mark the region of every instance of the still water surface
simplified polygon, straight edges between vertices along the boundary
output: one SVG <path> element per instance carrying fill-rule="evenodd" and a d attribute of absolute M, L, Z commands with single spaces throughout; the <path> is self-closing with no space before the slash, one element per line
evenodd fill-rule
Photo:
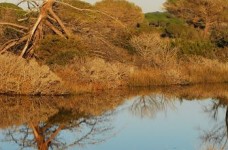
<path fill-rule="evenodd" d="M 220 149 L 228 149 L 227 138 L 227 127 L 228 117 L 227 113 L 228 95 L 228 85 L 199 85 L 201 86 L 156 88 L 148 90 L 142 89 L 114 91 L 100 94 L 71 97 L 16 97 L 0 96 L 1 107 L 0 136 L 0 150 L 6 150 L 29 149 L 58 149 L 81 150 L 208 150 L 213 147 Z"/>

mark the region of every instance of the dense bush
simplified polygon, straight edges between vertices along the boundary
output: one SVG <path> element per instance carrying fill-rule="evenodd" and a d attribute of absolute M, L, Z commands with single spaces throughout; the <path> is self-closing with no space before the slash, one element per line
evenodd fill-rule
<path fill-rule="evenodd" d="M 41 42 L 40 46 L 36 49 L 36 54 L 39 59 L 45 63 L 50 65 L 53 64 L 61 65 L 65 65 L 71 61 L 74 57 L 84 57 L 86 54 L 84 50 L 79 48 L 80 46 L 80 42 L 77 40 L 73 38 L 69 39 L 65 39 L 56 35 L 47 35 Z"/>
<path fill-rule="evenodd" d="M 98 9 L 116 18 L 117 18 L 124 24 L 128 27 L 132 27 L 134 28 L 138 25 L 136 24 L 143 22 L 144 16 L 140 7 L 139 7 L 134 4 L 124 0 L 104 0 L 100 2 L 97 2 L 95 5 L 95 7 Z"/>
<path fill-rule="evenodd" d="M 180 51 L 179 51 L 181 55 L 198 55 L 203 56 L 209 58 L 213 58 L 214 54 L 214 53 L 216 50 L 216 46 L 208 40 L 194 40 L 192 41 L 188 40 L 190 41 L 184 40 L 180 40 L 175 43 L 177 44 L 180 49 Z"/>
<path fill-rule="evenodd" d="M 0 55 L 0 82 L 1 80 L 0 89 L 0 93 L 9 94 L 28 94 L 35 95 L 46 94 L 50 95 L 55 94 L 64 94 L 66 90 L 63 90 L 62 83 L 61 79 L 52 72 L 50 70 L 48 66 L 41 66 L 34 60 L 32 60 L 28 62 L 25 60 L 16 56 L 10 55 Z"/>
<path fill-rule="evenodd" d="M 169 65 L 174 61 L 175 63 L 176 59 L 176 56 L 177 52 L 175 48 L 172 47 L 169 40 L 167 39 L 161 38 L 159 34 L 157 33 L 143 33 L 142 35 L 136 36 L 131 39 L 131 43 L 133 47 L 134 47 L 136 52 L 142 59 L 141 65 L 139 64 L 141 66 L 163 67 Z M 138 61 L 141 59 L 139 58 L 136 60 Z"/>
<path fill-rule="evenodd" d="M 188 26 L 185 24 L 168 24 L 164 29 L 163 27 L 163 31 L 162 35 L 163 37 L 176 38 L 187 40 L 189 40 L 194 39 L 194 40 L 202 38 L 202 37 L 199 30 L 192 28 L 194 27 Z"/>

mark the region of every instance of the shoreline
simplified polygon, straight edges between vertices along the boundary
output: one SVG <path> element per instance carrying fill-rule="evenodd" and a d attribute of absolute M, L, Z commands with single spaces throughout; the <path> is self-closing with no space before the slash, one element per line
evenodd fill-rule
<path fill-rule="evenodd" d="M 69 92 L 61 94 L 18 94 L 0 93 L 0 98 L 1 96 L 14 97 L 53 97 L 61 97 L 65 98 L 70 97 L 79 96 L 94 95 L 109 94 L 109 93 L 114 91 L 115 92 L 128 91 L 132 92 L 133 91 L 141 91 L 145 90 L 148 91 L 158 89 L 176 88 L 181 89 L 196 87 L 202 87 L 221 86 L 227 86 L 228 88 L 228 83 L 226 82 L 220 82 L 222 83 L 216 82 L 218 83 L 205 83 L 187 84 L 178 84 L 160 85 L 142 86 L 121 86 L 120 88 L 104 89 L 97 90 L 88 92 Z"/>

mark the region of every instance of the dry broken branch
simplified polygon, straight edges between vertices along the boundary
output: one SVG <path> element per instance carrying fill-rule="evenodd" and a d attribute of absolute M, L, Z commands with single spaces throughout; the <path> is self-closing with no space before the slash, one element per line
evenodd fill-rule
<path fill-rule="evenodd" d="M 24 26 L 12 23 L 6 22 L 0 22 L 0 25 L 6 25 L 10 26 L 21 29 L 28 30 L 29 30 L 29 28 Z"/>

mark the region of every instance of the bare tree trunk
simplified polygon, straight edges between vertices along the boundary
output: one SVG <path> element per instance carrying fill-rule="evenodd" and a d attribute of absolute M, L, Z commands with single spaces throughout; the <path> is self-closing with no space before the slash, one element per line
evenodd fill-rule
<path fill-rule="evenodd" d="M 48 150 L 48 146 L 46 142 L 45 143 L 45 138 L 38 125 L 34 125 L 33 123 L 30 123 L 30 125 L 33 131 L 34 135 L 37 145 L 38 149 L 41 150 Z"/>
<path fill-rule="evenodd" d="M 6 51 L 11 49 L 11 48 L 21 44 L 24 43 L 24 45 L 20 55 L 22 57 L 31 56 L 34 51 L 35 46 L 42 38 L 42 36 L 39 36 L 43 34 L 42 27 L 44 25 L 45 25 L 55 32 L 58 35 L 62 37 L 66 38 L 70 37 L 70 33 L 66 27 L 65 26 L 61 19 L 57 16 L 53 10 L 53 4 L 57 1 L 53 0 L 46 0 L 42 3 L 44 4 L 41 6 L 39 15 L 36 21 L 31 29 L 29 30 L 25 27 L 10 23 L 0 23 L 2 25 L 7 25 L 12 26 L 16 28 L 19 28 L 24 30 L 28 30 L 28 34 L 27 34 L 23 37 L 19 39 L 15 39 L 8 42 L 7 42 L 0 47 L 0 54 L 5 52 Z M 58 23 L 59 27 L 55 27 L 52 23 L 53 22 Z M 51 18 L 52 22 L 49 21 L 47 20 Z M 61 28 L 60 30 L 58 29 Z"/>
<path fill-rule="evenodd" d="M 35 33 L 37 30 L 39 26 L 42 22 L 43 20 L 47 18 L 48 12 L 52 7 L 54 3 L 54 0 L 46 0 L 41 8 L 39 16 L 31 31 L 30 30 L 30 35 L 22 51 L 20 56 L 23 57 L 25 54 L 31 41 L 33 40 Z"/>

